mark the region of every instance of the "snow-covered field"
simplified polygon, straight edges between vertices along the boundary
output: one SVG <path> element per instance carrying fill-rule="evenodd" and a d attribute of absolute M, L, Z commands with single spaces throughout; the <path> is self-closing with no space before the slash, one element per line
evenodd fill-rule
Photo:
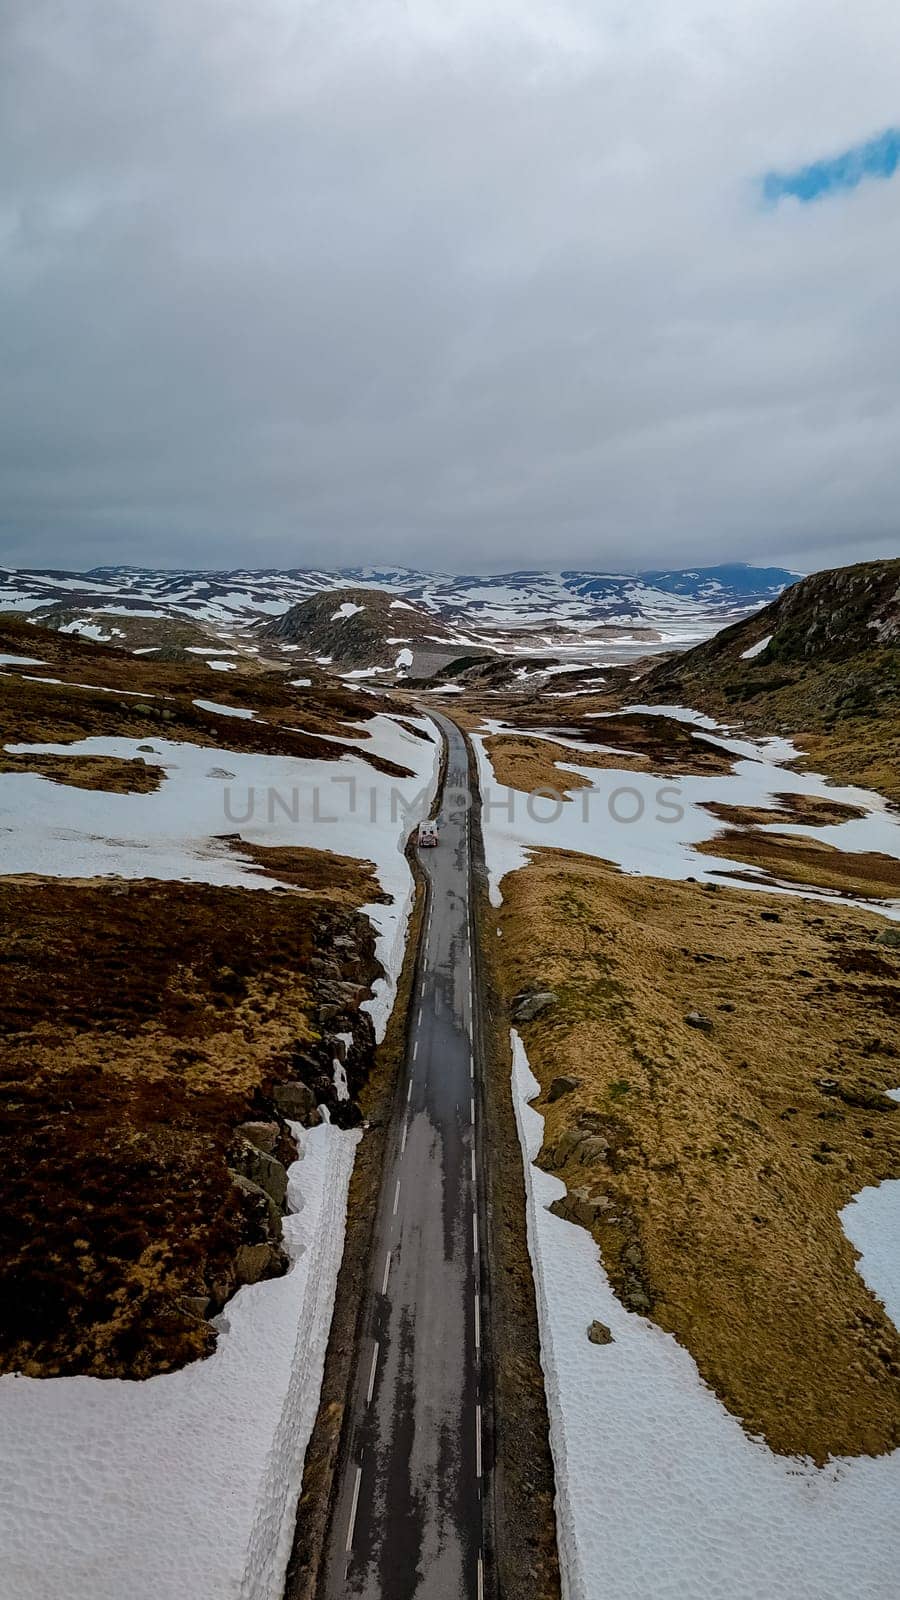
<path fill-rule="evenodd" d="M 300 1158 L 289 1170 L 289 1215 L 284 1220 L 284 1243 L 293 1264 L 285 1277 L 242 1288 L 215 1322 L 221 1335 L 212 1357 L 142 1382 L 74 1377 L 35 1380 L 19 1375 L 0 1376 L 0 1600 L 280 1600 L 306 1448 L 315 1418 L 343 1242 L 348 1187 L 358 1135 L 325 1124 L 309 1131 L 294 1126 Z"/>
<path fill-rule="evenodd" d="M 690 1353 L 647 1319 L 626 1310 L 612 1290 L 590 1233 L 546 1209 L 565 1192 L 563 1181 L 533 1165 L 543 1139 L 543 1119 L 528 1103 L 540 1092 L 519 1036 L 513 1031 L 513 1094 L 525 1168 L 528 1239 L 533 1267 L 557 1487 L 557 1518 L 564 1600 L 897 1600 L 897 1507 L 900 1502 L 900 1455 L 840 1460 L 818 1470 L 811 1462 L 777 1456 L 762 1442 L 749 1438 L 701 1379 Z M 865 1191 L 841 1214 L 846 1230 L 864 1256 L 859 1269 L 900 1326 L 897 1240 L 900 1182 Z M 609 1326 L 614 1342 L 601 1347 L 588 1341 L 587 1328 L 596 1318 Z"/>
<path fill-rule="evenodd" d="M 684 708 L 635 706 L 626 709 L 674 717 L 694 724 L 736 758 L 735 772 L 712 776 L 661 776 L 622 769 L 578 766 L 578 752 L 611 752 L 615 745 L 586 743 L 529 730 L 528 738 L 544 738 L 573 751 L 572 762 L 560 762 L 560 794 L 566 794 L 565 773 L 582 775 L 590 786 L 571 790 L 568 801 L 538 792 L 530 796 L 497 784 L 483 739 L 490 734 L 522 732 L 490 720 L 474 737 L 483 805 L 484 837 L 492 903 L 500 904 L 502 877 L 524 865 L 535 848 L 559 848 L 590 854 L 620 866 L 626 872 L 671 879 L 721 882 L 728 871 L 737 871 L 772 892 L 770 876 L 745 864 L 699 853 L 695 847 L 722 832 L 724 827 L 705 808 L 710 802 L 773 809 L 778 792 L 823 797 L 863 808 L 865 817 L 824 827 L 776 822 L 777 832 L 810 836 L 849 852 L 876 852 L 900 857 L 900 819 L 877 794 L 854 787 L 840 787 L 815 774 L 794 771 L 786 764 L 800 753 L 788 740 L 735 738 L 704 716 Z M 784 884 L 779 891 L 814 898 L 835 898 L 829 891 Z M 900 902 L 852 902 L 900 919 Z M 597 717 L 598 734 L 602 732 L 603 717 Z"/>
<path fill-rule="evenodd" d="M 68 787 L 29 773 L 0 774 L 0 874 L 23 873 L 68 877 L 115 876 L 228 884 L 265 891 L 276 881 L 263 875 L 222 836 L 238 833 L 250 843 L 266 846 L 305 846 L 371 861 L 389 903 L 364 906 L 376 932 L 376 955 L 386 971 L 368 1005 L 380 1039 L 389 1015 L 402 958 L 413 887 L 402 844 L 413 823 L 428 810 L 437 777 L 437 747 L 433 735 L 420 740 L 389 717 L 379 716 L 363 727 L 366 748 L 412 771 L 410 778 L 389 778 L 355 755 L 320 761 L 207 748 L 168 740 L 93 737 L 65 745 L 9 745 L 9 750 L 146 760 L 166 771 L 162 787 L 152 794 L 119 794 Z M 239 716 L 232 707 L 215 708 Z"/>
<path fill-rule="evenodd" d="M 140 1382 L 71 1377 L 36 1380 L 17 1375 L 0 1377 L 0 1600 L 271 1600 L 281 1595 L 307 1441 L 315 1418 L 343 1242 L 347 1193 L 357 1137 L 326 1124 L 308 1132 L 296 1127 L 300 1159 L 292 1166 L 283 1241 L 293 1264 L 287 1276 L 241 1289 L 215 1322 L 220 1334 L 215 1354 L 176 1373 Z M 438 769 L 435 727 L 423 718 L 421 739 L 383 715 L 361 730 L 366 748 L 410 770 L 411 777 L 389 779 L 356 754 L 318 761 L 235 752 L 158 739 L 90 738 L 74 744 L 7 747 L 148 761 L 165 769 L 164 782 L 153 794 L 119 794 L 73 788 L 29 773 L 0 774 L 0 874 L 148 878 L 234 885 L 265 892 L 275 886 L 222 836 L 232 834 L 263 846 L 303 845 L 371 861 L 389 903 L 363 906 L 376 930 L 376 952 L 386 972 L 368 1005 L 379 1039 L 391 1012 L 414 887 L 402 845 L 411 826 L 430 806 Z"/>

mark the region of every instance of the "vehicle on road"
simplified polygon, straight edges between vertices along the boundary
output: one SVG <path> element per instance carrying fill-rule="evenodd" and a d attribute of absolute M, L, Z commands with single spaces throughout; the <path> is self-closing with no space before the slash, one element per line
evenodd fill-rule
<path fill-rule="evenodd" d="M 438 827 L 436 821 L 429 820 L 419 824 L 418 843 L 420 848 L 428 848 L 438 846 Z"/>

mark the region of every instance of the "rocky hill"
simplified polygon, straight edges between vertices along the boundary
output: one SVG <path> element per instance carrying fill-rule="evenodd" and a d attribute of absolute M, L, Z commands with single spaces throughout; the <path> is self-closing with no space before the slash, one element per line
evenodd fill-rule
<path fill-rule="evenodd" d="M 300 647 L 305 654 L 338 670 L 366 672 L 395 672 L 405 676 L 422 650 L 429 654 L 452 643 L 450 633 L 440 619 L 389 593 L 366 589 L 326 590 L 295 605 L 257 630 L 257 639 Z"/>
<path fill-rule="evenodd" d="M 661 661 L 644 679 L 644 698 L 660 702 L 680 702 L 733 718 L 736 714 L 751 727 L 798 736 L 809 756 L 838 778 L 874 787 L 900 802 L 900 559 L 868 562 L 818 573 L 799 581 L 768 606 L 680 656 Z"/>

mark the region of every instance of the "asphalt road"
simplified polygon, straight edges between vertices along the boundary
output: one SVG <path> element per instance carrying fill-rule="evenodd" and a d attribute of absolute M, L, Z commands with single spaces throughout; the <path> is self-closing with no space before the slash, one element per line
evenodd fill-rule
<path fill-rule="evenodd" d="M 486 1322 L 483 1284 L 477 1031 L 473 1026 L 474 989 L 469 813 L 459 797 L 469 795 L 467 749 L 458 728 L 436 716 L 449 746 L 439 845 L 418 852 L 430 886 L 409 1030 L 406 1075 L 388 1151 L 373 1240 L 370 1286 L 328 1539 L 320 1600 L 480 1600 L 491 1591 L 485 1546 L 488 1438 L 483 1331 Z"/>

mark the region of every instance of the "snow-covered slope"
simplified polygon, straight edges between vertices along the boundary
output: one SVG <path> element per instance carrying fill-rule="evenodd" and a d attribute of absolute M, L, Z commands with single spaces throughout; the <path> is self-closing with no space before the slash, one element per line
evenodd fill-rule
<path fill-rule="evenodd" d="M 405 568 L 241 570 L 223 572 L 161 571 L 129 567 L 95 568 L 83 573 L 0 568 L 0 607 L 44 615 L 53 608 L 81 609 L 91 617 L 121 614 L 189 618 L 202 623 L 240 627 L 278 616 L 321 590 L 385 589 L 477 637 L 503 631 L 531 630 L 547 635 L 543 642 L 553 645 L 562 636 L 611 627 L 646 628 L 664 636 L 664 642 L 691 644 L 775 598 L 797 575 L 782 569 L 729 566 L 624 574 L 583 571 L 527 572 L 482 576 L 428 574 Z"/>

